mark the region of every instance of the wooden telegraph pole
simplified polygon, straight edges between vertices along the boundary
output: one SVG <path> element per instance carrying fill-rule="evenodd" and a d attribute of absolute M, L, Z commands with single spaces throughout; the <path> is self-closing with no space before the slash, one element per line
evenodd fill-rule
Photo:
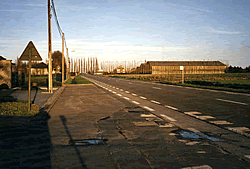
<path fill-rule="evenodd" d="M 31 109 L 31 102 L 30 104 L 31 96 L 31 64 L 32 50 L 31 46 L 28 47 L 29 53 L 29 79 L 28 94 L 28 109 L 29 113 Z"/>
<path fill-rule="evenodd" d="M 51 38 L 51 17 L 50 10 L 51 12 L 50 0 L 48 0 L 48 50 L 49 66 L 48 82 L 49 83 L 48 85 L 49 89 L 49 93 L 53 93 L 53 89 L 52 74 L 52 54 L 51 56 L 52 51 Z"/>
<path fill-rule="evenodd" d="M 64 81 L 64 34 L 62 31 L 62 84 Z"/>

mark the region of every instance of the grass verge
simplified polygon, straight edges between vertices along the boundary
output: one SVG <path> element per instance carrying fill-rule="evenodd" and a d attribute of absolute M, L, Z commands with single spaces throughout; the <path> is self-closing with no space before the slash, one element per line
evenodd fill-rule
<path fill-rule="evenodd" d="M 0 110 L 1 114 L 0 115 L 15 116 L 31 116 L 35 115 L 39 113 L 39 106 L 35 104 L 32 104 L 31 106 L 31 110 L 32 111 L 28 112 L 28 101 L 24 100 L 19 100 L 15 102 L 4 102 L 0 103 Z"/>
<path fill-rule="evenodd" d="M 84 78 L 80 77 L 82 76 L 77 76 L 73 79 L 69 78 L 65 83 L 66 84 L 93 84 L 93 83 Z"/>

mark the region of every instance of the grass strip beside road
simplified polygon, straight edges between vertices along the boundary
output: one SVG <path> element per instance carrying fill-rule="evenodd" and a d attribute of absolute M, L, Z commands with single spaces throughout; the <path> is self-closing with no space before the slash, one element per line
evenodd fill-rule
<path fill-rule="evenodd" d="M 35 115 L 39 113 L 39 106 L 35 104 L 32 104 L 31 106 L 31 110 L 32 111 L 28 112 L 28 101 L 24 100 L 17 100 L 19 101 L 11 102 L 4 102 L 0 103 L 0 112 L 1 112 L 0 116 L 5 116 L 3 115 L 12 116 L 31 116 Z"/>
<path fill-rule="evenodd" d="M 93 84 L 93 83 L 84 78 L 83 78 L 79 75 L 77 76 L 73 79 L 69 78 L 65 83 L 66 84 Z"/>

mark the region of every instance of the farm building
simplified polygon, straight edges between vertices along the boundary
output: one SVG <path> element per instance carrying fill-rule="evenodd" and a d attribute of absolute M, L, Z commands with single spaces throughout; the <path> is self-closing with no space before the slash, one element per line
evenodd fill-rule
<path fill-rule="evenodd" d="M 114 73 L 119 73 L 117 74 L 121 73 L 125 73 L 125 68 L 124 68 L 121 66 L 117 67 L 114 71 Z"/>
<path fill-rule="evenodd" d="M 223 74 L 227 66 L 223 63 L 219 61 L 148 61 L 148 62 L 141 64 L 135 71 L 135 73 L 146 74 L 181 74 L 182 72 L 179 67 L 183 67 L 184 73 L 187 74 Z"/>
<path fill-rule="evenodd" d="M 37 63 L 32 65 L 31 70 L 31 75 L 48 75 L 48 65 L 44 64 L 46 63 L 40 62 L 42 63 Z"/>

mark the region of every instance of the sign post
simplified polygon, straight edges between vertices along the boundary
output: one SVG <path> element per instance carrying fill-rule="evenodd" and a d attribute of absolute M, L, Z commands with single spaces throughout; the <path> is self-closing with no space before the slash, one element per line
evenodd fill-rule
<path fill-rule="evenodd" d="M 29 113 L 31 109 L 31 102 L 30 104 L 31 96 L 31 64 L 32 60 L 37 61 L 41 61 L 42 59 L 40 55 L 34 45 L 32 41 L 30 41 L 23 52 L 22 55 L 21 55 L 19 60 L 24 61 L 29 61 L 29 75 L 28 92 L 28 109 Z"/>
<path fill-rule="evenodd" d="M 182 84 L 184 84 L 184 66 L 180 66 L 180 70 L 182 71 Z"/>

